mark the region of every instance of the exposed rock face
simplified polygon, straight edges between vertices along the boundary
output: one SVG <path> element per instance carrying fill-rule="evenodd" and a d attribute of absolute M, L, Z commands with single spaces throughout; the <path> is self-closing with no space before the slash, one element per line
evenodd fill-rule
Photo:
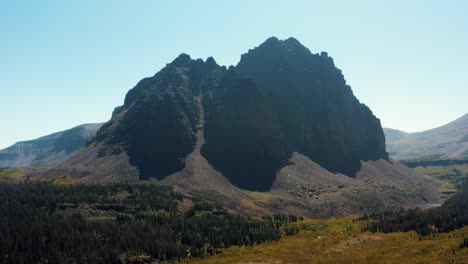
<path fill-rule="evenodd" d="M 31 175 L 31 179 L 51 181 L 65 175 L 78 179 L 80 183 L 95 183 L 134 182 L 157 179 L 160 183 L 173 186 L 176 191 L 216 203 L 229 210 L 247 215 L 292 214 L 310 217 L 325 217 L 378 211 L 384 209 L 438 202 L 437 186 L 397 162 L 388 159 L 382 129 L 379 121 L 370 110 L 355 98 L 340 72 L 326 53 L 312 54 L 295 39 L 281 41 L 271 37 L 265 43 L 243 55 L 239 64 L 228 69 L 218 66 L 212 57 L 206 60 L 193 60 L 184 53 L 151 78 L 144 79 L 128 92 L 124 104 L 114 109 L 111 120 L 100 129 L 95 141 L 60 165 Z"/>
<path fill-rule="evenodd" d="M 368 213 L 389 210 L 394 210 L 400 207 L 412 207 L 433 202 L 440 203 L 440 198 L 437 192 L 438 184 L 419 175 L 414 171 L 393 160 L 381 160 L 361 162 L 361 168 L 354 179 L 338 173 L 333 173 L 325 169 L 301 154 L 293 153 L 290 165 L 283 168 L 279 171 L 271 192 L 281 196 L 285 202 L 281 203 L 281 207 L 296 207 L 294 211 L 301 212 L 301 208 L 307 208 L 312 217 L 323 216 L 331 216 Z M 293 205 L 287 202 L 286 197 L 290 198 L 294 201 L 300 201 L 301 205 Z"/>
<path fill-rule="evenodd" d="M 388 160 L 382 129 L 379 121 L 365 105 L 359 103 L 346 83 L 343 76 L 326 53 L 313 54 L 293 38 L 282 41 L 271 37 L 265 43 L 243 55 L 238 65 L 228 69 L 218 66 L 211 57 L 206 61 L 191 59 L 188 55 L 182 54 L 154 76 L 142 80 L 127 94 L 124 105 L 115 109 L 111 120 L 98 132 L 97 141 L 103 146 L 99 152 L 100 157 L 126 152 L 132 165 L 136 166 L 142 179 L 155 178 L 162 179 L 185 168 L 184 158 L 195 149 L 197 127 L 200 122 L 199 107 L 195 99 L 198 95 L 203 97 L 202 106 L 205 110 L 204 131 L 206 142 L 202 147 L 201 152 L 212 166 L 237 186 L 243 189 L 269 191 L 278 171 L 287 164 L 293 152 L 301 153 L 331 172 L 338 172 L 354 178 L 361 165 L 361 160 Z"/>
<path fill-rule="evenodd" d="M 268 190 L 275 179 L 276 172 L 286 164 L 293 152 L 298 152 L 310 158 L 331 172 L 338 172 L 354 177 L 361 166 L 360 160 L 389 159 L 385 149 L 385 141 L 380 122 L 365 105 L 359 103 L 346 83 L 342 74 L 335 66 L 332 59 L 324 52 L 319 55 L 313 54 L 296 40 L 292 38 L 282 41 L 271 37 L 265 43 L 243 55 L 235 69 L 230 69 L 214 94 L 214 105 L 207 103 L 206 143 L 203 152 L 211 163 L 234 183 L 242 188 Z"/>
<path fill-rule="evenodd" d="M 102 124 L 98 123 L 99 124 L 85 124 L 63 131 L 44 136 L 34 140 L 24 141 L 18 142 L 7 148 L 0 151 L 0 167 L 16 167 L 39 166 L 49 166 L 62 162 L 75 153 L 80 149 L 84 147 L 86 143 L 92 139 Z"/>
<path fill-rule="evenodd" d="M 195 135 L 199 121 L 198 106 L 194 98 L 209 81 L 212 72 L 216 72 L 220 68 L 212 59 L 205 62 L 201 60 L 192 60 L 187 54 L 182 54 L 154 76 L 140 81 L 126 96 L 124 105 L 116 109 L 111 120 L 98 132 L 97 141 L 105 143 L 99 154 L 102 157 L 107 155 L 118 154 L 123 150 L 127 151 L 130 158 L 130 163 L 138 168 L 142 179 L 155 178 L 161 179 L 184 168 L 183 159 L 193 150 L 196 140 Z"/>
<path fill-rule="evenodd" d="M 205 100 L 206 119 L 205 135 L 206 141 L 201 152 L 215 168 L 220 171 L 235 185 L 244 189 L 268 191 L 276 176 L 276 172 L 287 163 L 290 154 L 287 150 L 286 142 L 283 137 L 279 122 L 269 99 L 262 95 L 255 82 L 249 78 L 238 78 L 235 72 L 235 68 L 231 68 L 221 82 L 218 88 L 213 91 L 212 97 L 207 96 Z"/>

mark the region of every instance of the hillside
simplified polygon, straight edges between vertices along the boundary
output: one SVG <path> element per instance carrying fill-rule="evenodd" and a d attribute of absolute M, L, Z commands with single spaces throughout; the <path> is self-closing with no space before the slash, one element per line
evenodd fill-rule
<path fill-rule="evenodd" d="M 410 133 L 388 128 L 384 128 L 384 131 L 386 139 L 386 146 L 390 156 L 396 159 L 430 159 L 451 158 L 468 157 L 468 114 L 465 115 L 443 126 L 421 132 Z"/>
<path fill-rule="evenodd" d="M 224 264 L 240 264 L 249 263 L 262 264 L 266 263 L 279 264 L 326 263 L 452 263 L 465 263 L 468 256 L 468 249 L 459 246 L 468 233 L 468 226 L 449 233 L 441 234 L 433 238 L 421 238 L 415 231 L 384 234 L 380 233 L 362 232 L 361 228 L 366 225 L 367 221 L 360 221 L 355 217 L 347 217 L 345 218 L 334 218 L 323 220 L 307 220 L 290 224 L 290 226 L 299 228 L 301 232 L 297 235 L 282 237 L 279 241 L 248 247 L 233 247 L 223 250 L 221 254 L 201 259 L 195 259 L 187 263 Z"/>
<path fill-rule="evenodd" d="M 54 165 L 64 161 L 69 157 L 85 146 L 86 143 L 93 138 L 102 124 L 85 124 L 63 131 L 58 132 L 32 140 L 18 142 L 0 151 L 0 168 L 11 167 L 46 166 Z"/>
<path fill-rule="evenodd" d="M 277 241 L 250 247 L 233 247 L 223 250 L 222 254 L 202 259 L 195 259 L 190 263 L 466 263 L 468 256 L 468 240 L 466 236 L 468 232 L 468 208 L 466 204 L 468 191 L 466 181 L 461 192 L 455 195 L 440 207 L 387 212 L 383 214 L 370 216 L 307 220 L 290 223 L 283 230 L 286 236 Z M 300 234 L 294 235 L 288 235 L 289 230 L 296 230 Z"/>

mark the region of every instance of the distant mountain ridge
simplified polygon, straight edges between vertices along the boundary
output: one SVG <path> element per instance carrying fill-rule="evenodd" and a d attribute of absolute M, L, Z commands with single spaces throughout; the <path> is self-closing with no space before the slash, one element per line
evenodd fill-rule
<path fill-rule="evenodd" d="M 100 127 L 101 127 L 102 123 L 95 124 L 85 124 L 66 130 L 58 132 L 32 140 L 18 142 L 0 151 L 0 168 L 7 167 L 47 166 L 54 165 L 62 162 L 75 153 L 80 149 L 84 147 L 87 142 L 93 138 Z"/>
<path fill-rule="evenodd" d="M 392 157 L 396 159 L 430 159 L 449 158 L 468 157 L 468 113 L 461 117 L 445 125 L 425 131 L 412 133 L 408 133 L 394 129 L 388 128 L 384 128 L 386 139 L 387 150 Z"/>

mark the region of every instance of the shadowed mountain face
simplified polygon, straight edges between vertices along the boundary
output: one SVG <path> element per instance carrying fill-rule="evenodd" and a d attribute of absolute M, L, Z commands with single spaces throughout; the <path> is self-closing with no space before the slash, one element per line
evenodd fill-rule
<path fill-rule="evenodd" d="M 15 167 L 38 166 L 49 166 L 62 162 L 77 151 L 85 146 L 85 144 L 93 138 L 102 124 L 86 124 L 75 127 L 68 130 L 62 131 L 33 140 L 18 142 L 7 148 L 0 151 L 0 167 Z"/>
<path fill-rule="evenodd" d="M 195 135 L 199 121 L 199 110 L 195 99 L 206 86 L 211 87 L 212 78 L 221 72 L 220 68 L 211 58 L 206 62 L 199 60 L 192 60 L 187 54 L 182 54 L 154 76 L 140 81 L 126 96 L 124 105 L 115 110 L 112 120 L 105 124 L 97 135 L 97 141 L 104 142 L 105 146 L 100 152 L 100 156 L 118 154 L 123 150 L 127 151 L 130 159 L 130 163 L 138 168 L 142 179 L 155 178 L 161 179 L 184 168 L 184 159 L 194 148 L 196 141 Z"/>
<path fill-rule="evenodd" d="M 141 178 L 163 178 L 184 168 L 184 159 L 193 151 L 196 141 L 196 132 L 198 128 L 204 129 L 205 143 L 202 148 L 202 153 L 211 165 L 229 179 L 231 183 L 243 189 L 258 190 L 269 190 L 274 182 L 277 172 L 286 165 L 294 152 L 303 154 L 331 172 L 339 172 L 355 178 L 361 166 L 361 160 L 389 159 L 385 149 L 385 141 L 380 122 L 365 105 L 359 103 L 346 83 L 343 76 L 326 53 L 313 54 L 293 38 L 282 41 L 271 37 L 265 43 L 243 55 L 238 65 L 228 69 L 218 66 L 212 58 L 206 61 L 190 59 L 188 55 L 182 54 L 153 77 L 143 79 L 127 94 L 124 105 L 116 109 L 111 120 L 102 127 L 97 136 L 97 141 L 101 147 L 99 157 L 119 154 L 122 150 L 127 152 L 130 163 L 139 169 Z M 200 121 L 200 110 L 195 98 L 201 99 L 205 119 Z"/>
<path fill-rule="evenodd" d="M 231 181 L 235 185 L 241 188 L 253 190 L 269 190 L 275 178 L 277 171 L 286 165 L 291 155 L 284 137 L 278 117 L 274 110 L 271 99 L 263 94 L 253 79 L 238 77 L 234 68 L 230 68 L 220 85 L 208 96 L 204 96 L 205 114 L 205 134 L 206 142 L 203 146 L 202 153 L 212 165 Z"/>
<path fill-rule="evenodd" d="M 447 158 L 468 157 L 468 114 L 465 115 L 447 124 L 440 127 L 428 130 L 422 132 L 410 133 L 388 128 L 384 128 L 387 142 L 387 147 L 393 158 L 400 159 L 430 159 Z"/>
<path fill-rule="evenodd" d="M 353 177 L 360 168 L 360 160 L 389 159 L 385 149 L 384 137 L 380 122 L 365 105 L 359 103 L 346 83 L 340 70 L 335 67 L 332 59 L 325 52 L 319 55 L 313 54 L 296 40 L 292 38 L 282 41 L 271 37 L 265 43 L 243 55 L 240 62 L 220 86 L 218 105 L 214 114 L 210 115 L 212 106 L 207 107 L 206 143 L 204 147 L 204 156 L 229 178 L 236 178 L 232 181 L 245 188 L 258 188 L 268 190 L 275 178 L 276 172 L 285 165 L 293 152 L 298 152 L 317 162 L 323 167 L 332 172 L 339 172 Z"/>

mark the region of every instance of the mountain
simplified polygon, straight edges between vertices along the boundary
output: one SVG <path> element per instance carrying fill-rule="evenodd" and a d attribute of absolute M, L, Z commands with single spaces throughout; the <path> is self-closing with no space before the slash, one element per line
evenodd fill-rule
<path fill-rule="evenodd" d="M 87 142 L 93 138 L 101 126 L 103 124 L 85 124 L 63 131 L 58 132 L 32 140 L 18 142 L 0 151 L 0 168 L 5 167 L 16 167 L 39 166 L 49 166 L 62 162 L 75 153 L 80 149 L 84 147 Z"/>
<path fill-rule="evenodd" d="M 425 159 L 429 158 L 433 159 L 446 158 L 468 157 L 468 113 L 463 116 L 443 126 L 421 132 L 410 133 L 388 128 L 384 128 L 384 132 L 386 137 L 387 149 L 392 157 L 396 159 Z"/>
<path fill-rule="evenodd" d="M 332 58 L 325 53 L 313 54 L 293 37 L 282 41 L 273 37 L 241 56 L 238 66 L 222 67 L 211 57 L 205 61 L 182 54 L 153 76 L 142 80 L 128 92 L 123 105 L 115 108 L 111 119 L 99 129 L 94 141 L 63 163 L 33 177 L 49 180 L 65 175 L 79 179 L 83 183 L 98 183 L 156 181 L 173 186 L 177 191 L 216 202 L 231 210 L 253 215 L 287 212 L 311 216 L 339 215 L 379 210 L 384 208 L 419 204 L 438 199 L 433 185 L 396 161 L 390 160 L 385 149 L 385 139 L 380 123 L 368 107 L 358 101 L 340 70 L 336 68 Z"/>
<path fill-rule="evenodd" d="M 210 162 L 236 185 L 242 188 L 257 190 L 269 190 L 275 179 L 276 172 L 286 165 L 294 152 L 299 152 L 332 172 L 342 173 L 354 178 L 361 167 L 360 160 L 368 160 L 389 159 L 385 150 L 384 137 L 379 121 L 368 108 L 359 102 L 352 93 L 341 72 L 335 66 L 332 59 L 325 53 L 313 54 L 294 38 L 281 41 L 276 38 L 270 38 L 258 47 L 243 55 L 237 66 L 228 71 L 216 89 L 209 91 L 205 97 L 206 115 L 206 143 L 201 151 Z"/>

